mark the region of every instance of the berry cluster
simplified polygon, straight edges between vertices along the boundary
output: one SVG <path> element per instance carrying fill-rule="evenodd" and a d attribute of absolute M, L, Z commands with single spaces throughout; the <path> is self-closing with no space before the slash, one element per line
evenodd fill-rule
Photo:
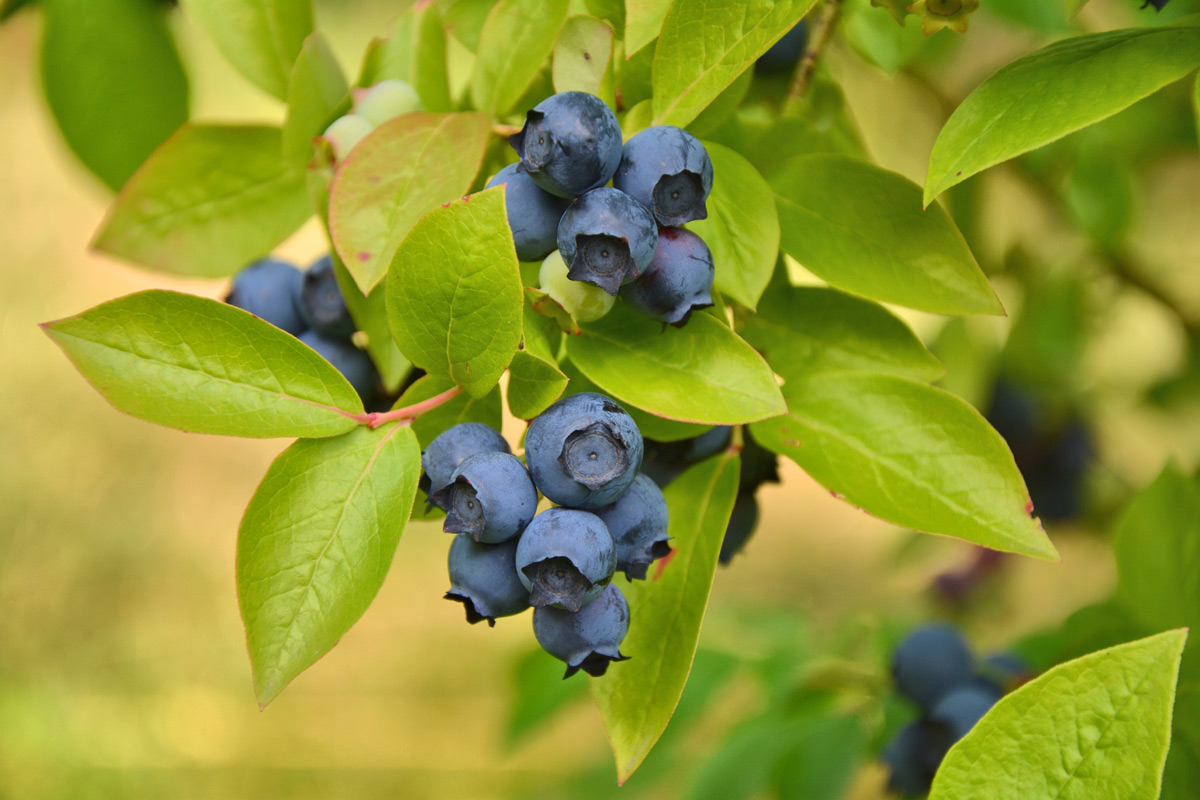
<path fill-rule="evenodd" d="M 380 378 L 368 354 L 357 348 L 351 339 L 356 329 L 338 285 L 331 258 L 327 255 L 318 259 L 304 272 L 289 263 L 274 259 L 264 259 L 244 268 L 234 279 L 226 301 L 295 336 L 323 357 L 342 373 L 365 402 L 375 396 Z"/>
<path fill-rule="evenodd" d="M 899 644 L 893 655 L 892 671 L 896 690 L 919 708 L 921 716 L 898 731 L 880 756 L 890 769 L 889 789 L 909 798 L 928 794 L 935 773 L 951 746 L 968 733 L 1002 696 L 1030 678 L 1030 668 L 1013 654 L 996 654 L 976 663 L 969 646 L 956 628 L 945 624 L 932 624 L 914 630 Z"/>
<path fill-rule="evenodd" d="M 422 454 L 422 482 L 429 504 L 446 512 L 443 530 L 456 535 L 449 552 L 450 589 L 445 598 L 463 603 L 470 624 L 517 614 L 532 606 L 535 638 L 544 649 L 567 664 L 566 678 L 581 670 L 593 676 L 604 675 L 610 662 L 626 659 L 618 650 L 629 625 L 629 608 L 621 591 L 610 582 L 616 571 L 624 571 L 627 580 L 645 579 L 650 563 L 667 554 L 667 505 L 657 485 L 639 471 L 643 458 L 643 438 L 634 420 L 611 399 L 595 393 L 580 393 L 562 398 L 530 423 L 525 439 L 525 465 L 513 455 L 503 436 L 485 424 L 464 422 L 441 433 Z M 537 513 L 538 491 L 557 506 Z"/>
<path fill-rule="evenodd" d="M 527 112 L 524 128 L 509 139 L 520 160 L 502 169 L 487 186 L 504 185 L 509 223 L 519 259 L 528 262 L 542 261 L 539 287 L 578 322 L 592 321 L 608 313 L 618 292 L 634 309 L 662 322 L 682 327 L 695 309 L 712 306 L 713 256 L 701 238 L 681 225 L 708 217 L 706 204 L 713 182 L 713 164 L 703 145 L 691 134 L 674 126 L 654 126 L 639 132 L 622 145 L 622 133 L 614 113 L 596 96 L 582 92 L 563 92 L 549 97 Z"/>
<path fill-rule="evenodd" d="M 421 110 L 420 98 L 414 88 L 406 82 L 398 79 L 388 79 L 377 83 L 370 87 L 355 89 L 352 94 L 353 104 L 351 112 L 338 118 L 327 128 L 322 137 L 330 145 L 335 161 L 343 160 L 355 146 L 375 128 L 387 121 L 403 114 Z"/>
<path fill-rule="evenodd" d="M 758 444 L 747 429 L 743 429 L 743 441 L 738 492 L 719 555 L 720 563 L 727 566 L 742 549 L 756 528 L 759 508 L 755 493 L 764 483 L 780 483 L 777 455 Z M 699 436 L 673 442 L 663 442 L 647 439 L 645 443 L 645 459 L 641 470 L 663 488 L 686 469 L 729 446 L 732 428 L 725 426 L 717 426 Z"/>

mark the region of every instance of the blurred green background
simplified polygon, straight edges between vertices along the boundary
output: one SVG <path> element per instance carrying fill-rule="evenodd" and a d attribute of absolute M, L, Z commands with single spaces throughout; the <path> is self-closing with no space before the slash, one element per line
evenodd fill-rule
<path fill-rule="evenodd" d="M 45 109 L 36 68 L 41 16 L 22 12 L 0 29 L 0 644 L 0 796 L 16 798 L 417 797 L 607 797 L 618 793 L 604 732 L 580 678 L 561 684 L 557 665 L 536 656 L 527 615 L 489 628 L 464 624 L 460 605 L 443 601 L 447 537 L 429 522 L 410 526 L 398 549 L 392 574 L 371 609 L 341 643 L 262 713 L 255 704 L 234 587 L 234 544 L 241 511 L 282 442 L 207 438 L 150 426 L 114 412 L 73 370 L 35 323 L 78 312 L 115 296 L 155 286 L 220 297 L 223 284 L 178 280 L 133 269 L 87 251 L 110 196 L 69 154 Z M 1072 313 L 1046 312 L 1026 329 L 1039 371 L 1085 407 L 1097 434 L 1098 461 L 1088 480 L 1089 512 L 1080 523 L 1048 526 L 1063 563 L 1013 559 L 967 604 L 949 607 L 928 590 L 934 576 L 972 561 L 970 546 L 893 529 L 839 502 L 787 463 L 782 484 L 763 488 L 761 527 L 743 555 L 717 574 L 695 673 L 673 726 L 620 796 L 723 796 L 708 761 L 742 720 L 779 700 L 770 687 L 787 686 L 803 663 L 830 651 L 861 654 L 866 685 L 875 683 L 887 630 L 936 615 L 958 618 L 980 648 L 1004 647 L 1111 593 L 1115 573 L 1105 536 L 1120 505 L 1172 458 L 1191 471 L 1200 453 L 1200 382 L 1187 370 L 1190 337 L 1200 320 L 1200 163 L 1186 87 L 1179 84 L 1078 136 L 967 183 L 949 202 L 1009 310 L 1010 318 L 957 323 L 940 351 L 951 368 L 946 385 L 976 400 L 1011 329 L 1046 285 L 1078 285 L 1083 299 Z M 908 71 L 890 76 L 839 43 L 827 58 L 867 150 L 880 164 L 921 182 L 930 147 L 952 104 L 1002 64 L 1066 30 L 1042 2 L 986 1 L 964 40 L 942 32 Z M 203 35 L 178 12 L 171 17 L 192 82 L 194 119 L 279 121 L 283 108 L 237 76 Z M 318 23 L 351 73 L 370 37 L 387 34 L 403 3 L 318 2 Z M 1085 30 L 1138 24 L 1137 3 L 1093 0 L 1078 23 Z M 324 248 L 312 224 L 286 243 L 280 254 L 304 264 Z M 854 778 L 849 797 L 882 797 L 883 771 L 869 762 Z M 927 342 L 937 342 L 946 319 L 902 312 Z"/>

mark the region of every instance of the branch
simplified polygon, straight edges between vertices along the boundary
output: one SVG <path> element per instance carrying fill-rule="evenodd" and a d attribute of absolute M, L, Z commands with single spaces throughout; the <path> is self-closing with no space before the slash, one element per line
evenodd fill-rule
<path fill-rule="evenodd" d="M 840 15 L 842 0 L 826 0 L 820 17 L 815 24 L 804 53 L 799 62 L 787 95 L 784 101 L 782 112 L 785 116 L 797 114 L 811 84 L 812 78 L 824 50 L 831 39 Z"/>
<path fill-rule="evenodd" d="M 368 415 L 369 419 L 367 423 L 371 429 L 376 429 L 387 423 L 395 421 L 409 421 L 444 404 L 461 393 L 461 387 L 456 386 L 433 397 L 415 404 L 399 408 L 386 412 L 374 412 Z"/>

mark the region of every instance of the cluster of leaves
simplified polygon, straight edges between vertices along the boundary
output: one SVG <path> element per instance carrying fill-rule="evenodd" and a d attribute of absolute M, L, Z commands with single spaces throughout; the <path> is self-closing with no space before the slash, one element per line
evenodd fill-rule
<path fill-rule="evenodd" d="M 797 95 L 801 83 L 751 86 L 753 62 L 809 12 L 816 0 L 593 2 L 575 16 L 568 0 L 422 2 L 402 15 L 391 35 L 370 43 L 355 81 L 346 77 L 303 1 L 185 0 L 183 7 L 244 76 L 287 104 L 281 126 L 184 123 L 129 176 L 95 239 L 96 248 L 149 269 L 199 278 L 227 277 L 275 247 L 315 215 L 327 232 L 347 305 L 388 388 L 396 391 L 415 367 L 425 372 L 385 414 L 370 414 L 338 372 L 295 339 L 240 310 L 190 295 L 148 290 L 47 325 L 45 330 L 115 408 L 187 432 L 299 439 L 274 462 L 248 507 L 239 532 L 237 578 L 259 699 L 264 705 L 334 645 L 368 607 L 382 583 L 413 507 L 421 446 L 453 423 L 472 420 L 499 426 L 505 373 L 508 411 L 529 420 L 565 392 L 598 390 L 623 402 L 650 438 L 668 442 L 696 435 L 712 425 L 749 425 L 756 442 L 792 460 L 835 495 L 891 523 L 1036 558 L 1056 558 L 1005 443 L 969 403 L 934 385 L 944 367 L 885 303 L 946 315 L 998 315 L 1004 309 L 952 218 L 934 199 L 971 176 L 1114 114 L 1200 66 L 1200 23 L 1073 36 L 1016 61 L 980 85 L 952 114 L 933 148 L 925 187 L 870 163 L 843 109 Z M 675 124 L 703 137 L 717 175 L 706 220 L 691 224 L 714 252 L 716 304 L 681 329 L 662 327 L 622 306 L 570 337 L 532 309 L 507 226 L 503 191 L 479 189 L 509 159 L 502 136 L 539 98 L 565 89 L 594 92 L 619 108 L 627 135 L 649 124 Z M 630 665 L 591 684 L 624 780 L 635 771 L 668 725 L 692 666 L 721 541 L 738 489 L 738 457 L 724 452 L 691 468 L 666 489 L 675 556 L 652 590 L 631 590 Z M 958 797 L 957 763 L 1005 731 L 1058 765 L 1061 743 L 1075 740 L 1059 718 L 1028 726 L 1036 694 L 1051 685 L 1063 707 L 1096 701 L 1089 682 L 1070 675 L 1152 669 L 1154 689 L 1123 713 L 1152 727 L 1169 709 L 1181 636 L 1168 634 L 1060 668 L 1005 701 L 950 756 L 933 792 Z M 336 166 L 312 141 L 350 106 L 350 89 L 388 78 L 410 82 L 427 110 L 381 124 Z M 1102 743 L 1110 756 L 1148 765 L 1138 787 L 1156 784 L 1157 772 L 1122 740 Z M 803 269 L 825 281 L 825 286 L 795 285 Z"/>

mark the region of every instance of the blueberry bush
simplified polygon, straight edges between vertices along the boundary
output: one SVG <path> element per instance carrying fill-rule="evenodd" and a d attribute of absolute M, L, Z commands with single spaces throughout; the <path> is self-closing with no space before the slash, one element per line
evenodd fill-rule
<path fill-rule="evenodd" d="M 1191 798 L 1200 779 L 1200 658 L 1186 631 L 1200 620 L 1200 481 L 1176 462 L 1142 490 L 1107 478 L 1079 372 L 1100 284 L 1128 286 L 1160 304 L 1184 333 L 1187 367 L 1147 390 L 1147 403 L 1194 403 L 1200 384 L 1200 322 L 1190 304 L 1145 277 L 1126 242 L 1133 170 L 1163 152 L 1196 151 L 1196 134 L 1180 110 L 1200 102 L 1200 8 L 1181 1 L 1091 0 L 1121 14 L 1087 16 L 1080 1 L 987 0 L 438 0 L 406 4 L 347 72 L 303 0 L 5 0 L 0 19 L 37 9 L 45 17 L 40 66 L 50 113 L 74 155 L 116 194 L 92 245 L 101 252 L 170 278 L 229 279 L 224 302 L 178 291 L 144 290 L 42 326 L 90 385 L 122 413 L 185 432 L 292 440 L 263 476 L 237 531 L 236 585 L 258 705 L 265 707 L 337 643 L 377 597 L 409 519 L 439 519 L 447 536 L 448 594 L 472 623 L 532 626 L 536 644 L 566 665 L 569 691 L 525 670 L 516 700 L 544 723 L 587 683 L 625 784 L 669 728 L 688 725 L 731 669 L 724 655 L 704 649 L 702 625 L 718 568 L 755 546 L 760 488 L 781 482 L 781 462 L 792 462 L 837 499 L 896 526 L 975 544 L 971 562 L 936 577 L 931 590 L 952 618 L 1015 559 L 1060 559 L 1043 522 L 1110 527 L 1118 577 L 1114 596 L 991 655 L 978 656 L 959 626 L 897 619 L 803 655 L 779 641 L 758 663 L 770 702 L 741 716 L 685 789 L 688 797 L 842 797 L 862 764 L 884 772 L 890 792 L 938 799 Z M 862 69 L 903 76 L 935 93 L 945 108 L 921 184 L 885 167 L 859 132 L 842 83 Z M 189 121 L 189 76 L 174 41 L 170 15 L 186 15 L 242 77 L 280 103 L 276 124 Z M 1061 249 L 1057 260 L 1091 259 L 1087 269 L 1048 269 L 1044 255 L 1006 246 L 988 180 L 996 174 L 1025 188 L 1084 244 Z M 1005 67 L 946 92 L 940 77 L 982 24 L 1014 26 L 1029 34 Z M 329 249 L 303 270 L 274 254 L 287 238 L 315 218 Z M 505 418 L 528 423 L 520 442 L 500 435 Z M 1115 125 L 1135 113 L 1151 121 L 1128 136 Z M 82 80 L 76 57 L 104 65 Z M 1125 28 L 1080 23 L 1121 17 Z M 1012 314 L 1005 339 L 992 324 Z"/>

